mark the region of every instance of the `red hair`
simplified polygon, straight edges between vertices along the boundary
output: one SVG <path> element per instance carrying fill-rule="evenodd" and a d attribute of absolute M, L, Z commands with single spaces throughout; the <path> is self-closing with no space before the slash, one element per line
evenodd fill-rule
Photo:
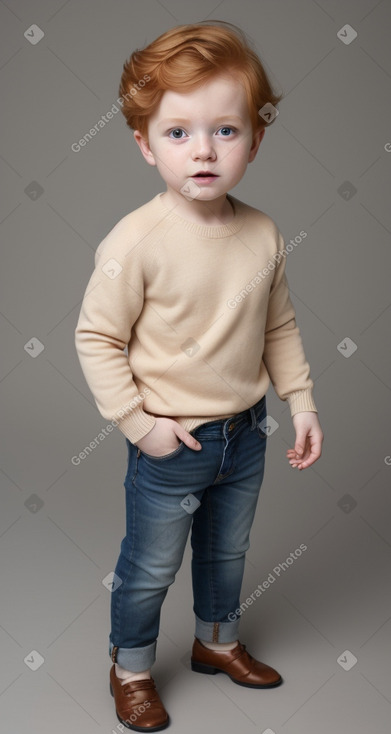
<path fill-rule="evenodd" d="M 274 117 L 268 122 L 259 115 L 259 111 L 267 102 L 276 107 L 283 95 L 274 92 L 265 70 L 258 55 L 250 46 L 243 32 L 232 24 L 222 21 L 175 26 L 161 35 L 142 50 L 136 49 L 124 64 L 119 88 L 121 108 L 129 127 L 140 131 L 143 136 L 147 139 L 148 120 L 155 112 L 165 91 L 170 90 L 181 93 L 187 93 L 221 73 L 229 74 L 242 83 L 245 89 L 253 132 L 272 124 Z"/>

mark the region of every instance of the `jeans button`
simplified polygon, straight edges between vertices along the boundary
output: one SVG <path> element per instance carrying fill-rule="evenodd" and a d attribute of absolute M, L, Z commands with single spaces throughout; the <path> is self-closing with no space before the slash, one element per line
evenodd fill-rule
<path fill-rule="evenodd" d="M 228 427 L 228 430 L 231 431 L 234 429 L 235 425 L 235 423 L 230 423 Z"/>

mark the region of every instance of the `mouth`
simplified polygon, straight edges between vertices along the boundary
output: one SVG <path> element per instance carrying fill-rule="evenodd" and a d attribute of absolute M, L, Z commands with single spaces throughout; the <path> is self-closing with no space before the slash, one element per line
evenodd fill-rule
<path fill-rule="evenodd" d="M 199 171 L 199 172 L 195 174 L 190 178 L 200 181 L 211 181 L 215 180 L 218 176 L 210 171 Z"/>

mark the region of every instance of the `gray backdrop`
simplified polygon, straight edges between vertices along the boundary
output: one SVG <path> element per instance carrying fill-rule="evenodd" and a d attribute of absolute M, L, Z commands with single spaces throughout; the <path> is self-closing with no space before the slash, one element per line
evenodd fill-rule
<path fill-rule="evenodd" d="M 127 456 L 124 436 L 116 429 L 78 466 L 71 461 L 105 426 L 83 377 L 74 346 L 74 331 L 97 245 L 120 218 L 165 189 L 157 172 L 146 164 L 119 112 L 78 153 L 71 149 L 115 103 L 123 62 L 136 47 L 141 47 L 174 25 L 210 18 L 232 21 L 249 34 L 277 87 L 285 94 L 278 119 L 266 133 L 257 157 L 233 195 L 273 216 L 287 241 L 304 229 L 308 235 L 287 258 L 287 274 L 315 387 L 314 393 L 326 439 L 322 459 L 304 472 L 292 471 L 284 455 L 295 439 L 288 408 L 270 388 L 267 409 L 280 426 L 269 438 L 266 473 L 251 539 L 242 593 L 242 601 L 271 575 L 275 581 L 242 613 L 241 639 L 252 653 L 280 670 L 286 682 L 278 690 L 256 691 L 234 685 L 226 676 L 200 676 L 190 671 L 189 659 L 194 629 L 188 544 L 182 566 L 164 604 L 154 677 L 172 720 L 171 732 L 211 731 L 274 734 L 388 732 L 391 713 L 390 641 L 391 637 L 389 488 L 391 475 L 390 404 L 390 169 L 391 161 L 389 32 L 391 13 L 390 0 L 236 0 L 184 2 L 177 0 L 6 0 L 0 4 L 2 34 L 0 90 L 3 113 L 1 227 L 2 253 L 1 318 L 2 481 L 0 535 L 2 601 L 0 623 L 1 664 L 0 698 L 2 730 L 60 734 L 120 731 L 108 687 L 109 582 L 124 531 L 124 480 Z M 285 561 L 302 543 L 308 548 L 290 564 Z"/>

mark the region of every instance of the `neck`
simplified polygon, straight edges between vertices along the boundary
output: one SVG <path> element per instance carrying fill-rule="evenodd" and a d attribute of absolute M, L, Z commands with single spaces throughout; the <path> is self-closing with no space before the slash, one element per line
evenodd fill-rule
<path fill-rule="evenodd" d="M 197 199 L 188 200 L 181 194 L 173 190 L 168 188 L 161 198 L 164 202 L 165 206 L 173 210 L 180 216 L 196 223 L 213 226 L 217 226 L 223 224 L 228 224 L 234 217 L 234 213 L 233 208 L 226 194 L 210 201 L 204 201 Z"/>

